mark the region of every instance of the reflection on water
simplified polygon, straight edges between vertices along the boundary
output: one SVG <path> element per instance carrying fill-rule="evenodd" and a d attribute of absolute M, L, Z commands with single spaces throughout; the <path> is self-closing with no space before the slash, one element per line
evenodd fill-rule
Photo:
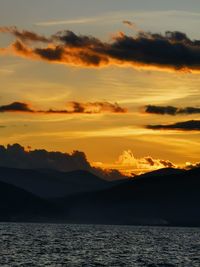
<path fill-rule="evenodd" d="M 114 226 L 82 225 L 46 224 L 42 224 L 0 223 L 0 266 L 67 266 L 78 267 L 83 266 L 87 267 L 98 266 L 107 266 L 111 267 L 130 266 L 166 267 L 177 266 L 185 267 L 200 266 L 200 229 L 196 228 L 177 228 L 155 227 Z"/>

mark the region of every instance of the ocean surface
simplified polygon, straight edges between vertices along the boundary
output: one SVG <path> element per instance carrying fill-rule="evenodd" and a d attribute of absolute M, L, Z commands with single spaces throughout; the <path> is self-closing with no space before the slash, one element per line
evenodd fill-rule
<path fill-rule="evenodd" d="M 156 227 L 118 226 L 82 225 L 47 224 L 7 223 L 0 223 L 0 266 L 31 266 L 61 266 L 78 267 L 82 266 L 86 267 L 101 266 L 115 267 L 128 266 L 168 267 L 177 266 L 185 267 L 200 266 L 200 228 L 178 228 Z"/>

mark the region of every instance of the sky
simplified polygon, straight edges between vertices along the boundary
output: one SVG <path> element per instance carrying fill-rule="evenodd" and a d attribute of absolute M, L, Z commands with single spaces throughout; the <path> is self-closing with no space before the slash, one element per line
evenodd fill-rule
<path fill-rule="evenodd" d="M 159 0 L 100 0 L 34 0 L 0 0 L 0 137 L 0 143 L 4 145 L 18 143 L 25 147 L 70 153 L 74 150 L 84 151 L 90 163 L 103 168 L 116 168 L 125 172 L 137 172 L 149 170 L 166 166 L 182 166 L 199 161 L 200 143 L 199 101 L 200 91 L 199 86 L 200 52 L 199 33 L 200 11 L 200 2 L 195 0 L 188 1 L 184 0 L 163 1 Z"/>

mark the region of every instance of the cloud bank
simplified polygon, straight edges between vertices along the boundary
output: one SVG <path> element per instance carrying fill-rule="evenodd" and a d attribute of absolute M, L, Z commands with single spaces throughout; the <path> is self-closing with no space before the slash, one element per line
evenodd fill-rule
<path fill-rule="evenodd" d="M 145 113 L 155 114 L 162 115 L 185 115 L 200 114 L 200 108 L 196 107 L 190 107 L 180 108 L 172 106 L 162 106 L 148 105 L 146 106 L 145 107 Z"/>
<path fill-rule="evenodd" d="M 193 163 L 189 162 L 186 162 L 186 169 L 191 169 L 200 168 L 200 162 Z"/>
<path fill-rule="evenodd" d="M 124 179 L 128 177 L 124 175 L 117 170 L 104 170 L 100 168 L 96 168 L 91 166 L 87 159 L 85 153 L 78 151 L 73 151 L 71 154 L 59 152 L 50 152 L 43 149 L 31 150 L 26 151 L 24 147 L 18 144 L 11 145 L 6 145 L 8 147 L 0 146 L 0 166 L 13 168 L 32 169 L 52 169 L 60 171 L 68 172 L 78 170 L 85 170 L 90 172 L 106 180 L 113 180 Z"/>
<path fill-rule="evenodd" d="M 14 27 L 1 27 L 0 30 L 3 33 L 8 33 L 13 35 L 16 39 L 12 45 L 6 49 L 7 53 L 11 53 L 16 55 L 38 60 L 43 60 L 54 63 L 59 63 L 87 67 L 96 67 L 107 66 L 113 64 L 119 66 L 126 65 L 138 68 L 146 67 L 154 69 L 165 70 L 188 71 L 200 71 L 200 40 L 192 40 L 184 33 L 176 31 L 168 31 L 164 34 L 139 32 L 136 36 L 129 36 L 121 32 L 114 37 L 111 42 L 104 42 L 99 39 L 92 36 L 78 35 L 69 30 L 56 33 L 48 38 L 26 30 L 21 31 Z M 38 42 L 42 42 L 41 46 Z"/>
<path fill-rule="evenodd" d="M 117 163 L 116 161 L 117 166 L 121 167 L 122 169 L 125 168 L 129 171 L 132 170 L 133 172 L 137 172 L 141 173 L 158 169 L 165 168 L 175 168 L 177 167 L 175 164 L 168 160 L 159 159 L 155 159 L 150 156 L 148 156 L 141 158 L 136 158 L 132 152 L 131 150 L 125 150 L 119 157 Z"/>
<path fill-rule="evenodd" d="M 158 125 L 147 125 L 146 128 L 154 130 L 173 130 L 190 131 L 200 131 L 200 120 L 188 120 L 190 121 L 179 122 L 171 124 L 167 124 L 163 125 L 162 124 Z"/>
<path fill-rule="evenodd" d="M 65 109 L 60 110 L 56 109 L 40 110 L 36 110 L 31 108 L 27 103 L 19 102 L 14 102 L 10 104 L 0 106 L 0 113 L 7 112 L 13 112 L 34 113 L 55 114 L 90 114 L 111 113 L 126 113 L 127 109 L 123 108 L 116 103 L 113 104 L 108 102 L 92 102 L 84 103 L 73 101 L 66 103 L 67 108 Z"/>
<path fill-rule="evenodd" d="M 4 167 L 26 169 L 43 169 L 56 170 L 60 171 L 67 172 L 78 170 L 84 170 L 92 173 L 108 181 L 126 179 L 129 177 L 148 172 L 164 168 L 178 168 L 180 167 L 168 160 L 164 159 L 156 159 L 149 156 L 138 158 L 135 157 L 131 150 L 125 150 L 119 157 L 117 161 L 108 168 L 103 168 L 104 164 L 99 162 L 96 164 L 91 165 L 86 156 L 84 152 L 78 151 L 74 151 L 70 154 L 57 151 L 52 151 L 50 152 L 44 149 L 31 150 L 31 146 L 26 150 L 24 147 L 18 144 L 4 146 L 0 145 L 0 166 Z M 200 166 L 199 162 L 194 163 L 186 162 L 183 168 L 189 169 L 194 168 Z"/>

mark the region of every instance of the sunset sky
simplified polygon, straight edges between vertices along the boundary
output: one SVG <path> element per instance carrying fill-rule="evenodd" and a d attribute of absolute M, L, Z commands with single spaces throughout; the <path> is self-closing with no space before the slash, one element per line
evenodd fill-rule
<path fill-rule="evenodd" d="M 194 163 L 199 161 L 200 143 L 200 74 L 200 36 L 199 32 L 200 18 L 200 1 L 170 0 L 166 1 L 154 0 L 72 0 L 0 0 L 0 141 L 2 145 L 17 143 L 27 147 L 70 153 L 74 150 L 83 151 L 91 163 L 102 168 L 116 168 L 120 170 L 138 172 L 168 166 L 183 166 L 188 162 Z"/>

